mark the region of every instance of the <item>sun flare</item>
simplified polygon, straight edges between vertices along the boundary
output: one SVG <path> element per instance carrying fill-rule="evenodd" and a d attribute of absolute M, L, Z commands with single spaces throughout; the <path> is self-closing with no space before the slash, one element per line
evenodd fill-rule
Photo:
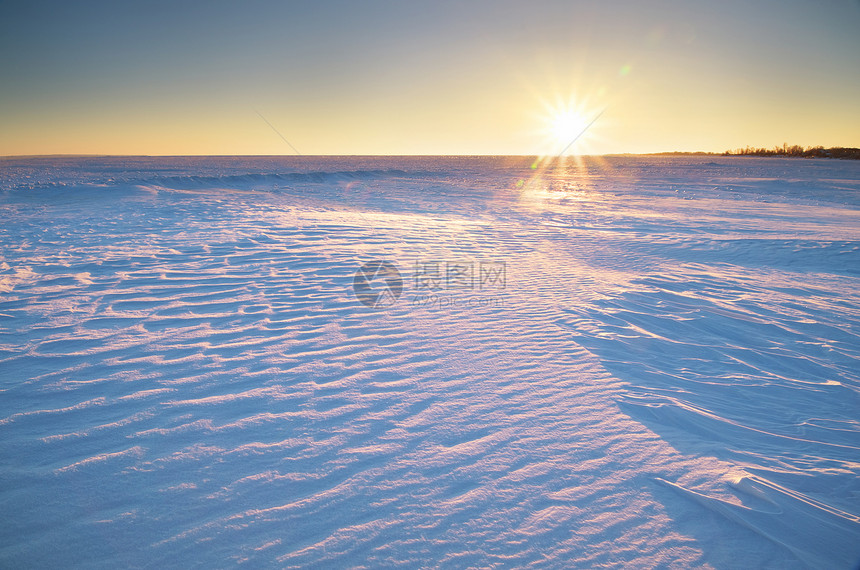
<path fill-rule="evenodd" d="M 602 113 L 586 106 L 583 101 L 571 98 L 567 100 L 557 98 L 553 104 L 543 100 L 542 132 L 547 151 L 549 155 L 564 154 L 583 154 L 589 151 L 589 140 L 593 139 L 591 131 L 596 118 Z"/>
<path fill-rule="evenodd" d="M 578 137 L 585 130 L 588 125 L 588 119 L 576 110 L 566 109 L 559 112 L 551 118 L 549 130 L 554 142 L 562 148 Z"/>

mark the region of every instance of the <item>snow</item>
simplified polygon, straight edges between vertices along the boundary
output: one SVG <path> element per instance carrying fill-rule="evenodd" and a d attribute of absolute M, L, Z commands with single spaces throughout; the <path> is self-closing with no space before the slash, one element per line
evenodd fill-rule
<path fill-rule="evenodd" d="M 738 157 L 598 157 L 532 169 L 530 158 L 363 158 L 0 158 L 0 437 L 0 567 L 221 567 L 242 564 L 282 567 L 676 567 L 855 568 L 860 554 L 860 162 Z M 388 261 L 403 274 L 402 294 L 376 308 L 365 306 L 352 291 L 357 270 L 371 261 Z M 445 268 L 474 271 L 471 282 L 446 280 Z M 504 268 L 504 282 L 481 278 L 480 268 Z"/>

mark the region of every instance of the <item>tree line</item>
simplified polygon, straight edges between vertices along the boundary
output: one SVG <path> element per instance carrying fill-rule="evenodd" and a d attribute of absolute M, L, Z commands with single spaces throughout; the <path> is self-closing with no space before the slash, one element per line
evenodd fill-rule
<path fill-rule="evenodd" d="M 770 149 L 762 147 L 758 148 L 749 146 L 732 150 L 728 150 L 723 154 L 727 156 L 731 155 L 738 156 L 779 156 L 813 158 L 860 159 L 860 148 L 846 147 L 837 147 L 825 148 L 822 146 L 813 146 L 805 147 L 798 145 L 788 145 L 784 143 L 782 146 L 776 146 Z"/>

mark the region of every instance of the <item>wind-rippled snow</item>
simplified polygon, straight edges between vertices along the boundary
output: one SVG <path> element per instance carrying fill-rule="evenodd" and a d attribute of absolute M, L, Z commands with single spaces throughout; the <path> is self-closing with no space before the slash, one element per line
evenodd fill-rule
<path fill-rule="evenodd" d="M 0 567 L 223 567 L 243 563 L 280 567 L 573 567 L 854 568 L 860 555 L 860 162 L 696 156 L 690 157 L 612 157 L 532 169 L 525 158 L 0 158 L 0 517 Z M 362 264 L 377 259 L 397 264 L 403 276 L 403 295 L 389 308 L 366 308 L 353 294 L 354 275 Z M 423 290 L 419 272 L 428 262 L 505 264 L 505 283 Z"/>

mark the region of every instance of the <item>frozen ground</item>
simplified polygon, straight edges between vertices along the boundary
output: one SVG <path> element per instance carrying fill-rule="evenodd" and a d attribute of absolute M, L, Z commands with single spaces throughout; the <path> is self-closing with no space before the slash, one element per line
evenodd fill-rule
<path fill-rule="evenodd" d="M 279 567 L 573 567 L 854 568 L 860 555 L 860 162 L 707 157 L 592 159 L 579 167 L 531 169 L 528 159 L 386 158 L 362 159 L 0 159 L 0 567 L 226 567 L 241 563 Z M 384 309 L 363 306 L 352 290 L 357 269 L 373 260 L 390 261 L 403 273 L 402 296 Z M 475 281 L 436 279 L 434 269 L 467 270 L 471 262 Z"/>

